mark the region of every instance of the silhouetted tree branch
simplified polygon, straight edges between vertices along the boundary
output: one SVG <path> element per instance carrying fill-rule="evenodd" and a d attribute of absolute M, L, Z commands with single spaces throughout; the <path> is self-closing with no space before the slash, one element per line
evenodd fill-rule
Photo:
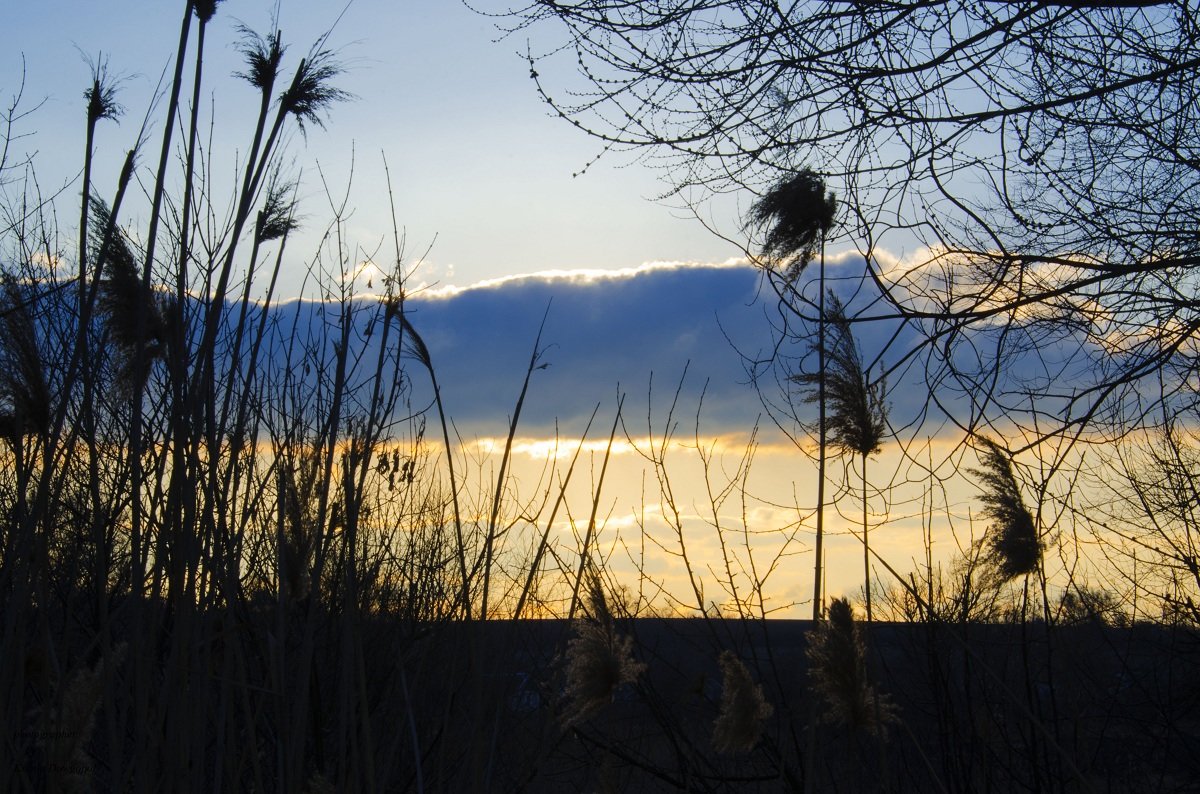
<path fill-rule="evenodd" d="M 654 3 L 536 0 L 510 14 L 511 31 L 549 33 L 550 43 L 526 53 L 536 89 L 556 114 L 615 148 L 647 148 L 670 165 L 674 189 L 689 202 L 745 186 L 757 191 L 779 182 L 800 155 L 835 184 L 851 214 L 841 233 L 867 253 L 867 276 L 891 305 L 890 315 L 912 321 L 927 338 L 930 382 L 968 431 L 1009 418 L 1028 446 L 1056 434 L 1079 435 L 1102 427 L 1118 433 L 1155 416 L 1156 405 L 1196 404 L 1188 378 L 1196 372 L 1195 338 L 1200 322 L 1197 216 L 1200 206 L 1200 44 L 1194 10 L 1188 2 L 926 3 L 854 4 L 807 2 L 787 6 L 756 0 Z M 888 249 L 911 252 L 903 263 L 875 257 Z"/>

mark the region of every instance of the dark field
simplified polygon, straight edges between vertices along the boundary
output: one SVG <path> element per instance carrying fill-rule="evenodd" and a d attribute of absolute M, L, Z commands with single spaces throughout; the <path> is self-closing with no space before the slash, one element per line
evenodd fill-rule
<path fill-rule="evenodd" d="M 1193 632 L 1146 626 L 1122 629 L 1088 625 L 1047 629 L 1043 626 L 875 624 L 868 631 L 868 665 L 881 693 L 896 706 L 896 718 L 882 734 L 822 720 L 815 731 L 817 791 L 1191 791 L 1200 786 L 1200 638 Z M 488 789 L 549 791 L 802 790 L 810 711 L 822 717 L 830 708 L 809 689 L 805 650 L 810 621 L 756 622 L 642 619 L 629 623 L 637 658 L 648 665 L 637 685 L 618 687 L 610 705 L 574 729 L 562 730 L 556 716 L 562 684 L 560 655 L 571 629 L 561 621 L 492 624 L 475 634 L 495 723 L 475 726 L 475 739 L 494 746 L 490 769 L 475 762 L 453 769 L 453 775 L 472 774 Z M 723 648 L 735 649 L 760 682 L 775 711 L 754 751 L 720 755 L 710 740 L 723 685 L 716 659 Z M 452 659 L 414 667 L 411 681 L 436 704 L 468 662 L 456 648 L 470 644 L 458 629 Z M 431 637 L 428 646 L 437 659 L 439 643 Z"/>
<path fill-rule="evenodd" d="M 634 683 L 600 682 L 603 703 L 581 718 L 568 680 L 569 642 L 582 624 L 559 620 L 418 625 L 363 617 L 357 629 L 318 611 L 280 616 L 271 609 L 237 616 L 155 615 L 167 632 L 186 622 L 202 641 L 185 660 L 170 655 L 168 641 L 142 647 L 153 670 L 140 670 L 126 651 L 104 693 L 76 715 L 68 737 L 83 738 L 73 757 L 83 772 L 74 790 L 129 791 L 119 772 L 168 788 L 179 763 L 202 764 L 190 772 L 208 790 L 283 791 L 358 790 L 365 780 L 379 791 L 803 791 L 811 773 L 818 791 L 1195 791 L 1200 777 L 1200 635 L 1191 630 L 1149 625 L 1117 628 L 1094 623 L 1071 626 L 877 623 L 865 629 L 865 671 L 883 712 L 847 718 L 844 705 L 815 687 L 806 652 L 811 622 L 668 619 L 593 621 L 617 637 L 632 636 L 632 656 L 646 666 Z M 722 710 L 723 678 L 717 659 L 728 648 L 742 660 L 773 710 L 748 748 L 717 751 L 713 726 Z M 26 781 L 35 789 L 63 770 L 63 752 L 53 738 L 65 722 L 47 728 L 31 715 L 25 731 L 8 739 L 24 749 Z M 52 696 L 33 657 L 26 663 L 33 700 Z M 135 715 L 140 707 L 156 727 L 145 738 Z M 130 689 L 138 673 L 157 684 L 147 693 Z M 181 746 L 195 749 L 191 759 L 173 754 Z M 350 676 L 345 659 L 360 668 Z"/>

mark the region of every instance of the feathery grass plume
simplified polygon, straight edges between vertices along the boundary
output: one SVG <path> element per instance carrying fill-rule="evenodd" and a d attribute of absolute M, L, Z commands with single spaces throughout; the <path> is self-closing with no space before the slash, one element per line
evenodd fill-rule
<path fill-rule="evenodd" d="M 4 322 L 0 329 L 0 352 L 4 365 L 0 377 L 0 436 L 12 439 L 31 433 L 43 433 L 48 429 L 50 420 L 50 393 L 45 377 L 45 369 L 37 338 L 37 332 L 28 310 L 29 298 L 11 277 L 5 277 L 3 283 L 3 300 L 0 306 Z"/>
<path fill-rule="evenodd" d="M 317 770 L 309 777 L 304 790 L 306 794 L 335 794 L 336 789 L 326 776 Z"/>
<path fill-rule="evenodd" d="M 121 80 L 110 77 L 106 58 L 102 58 L 90 63 L 92 72 L 93 83 L 84 93 L 84 97 L 87 103 L 87 120 L 90 127 L 100 120 L 115 120 L 124 112 L 124 108 L 116 101 L 117 91 Z"/>
<path fill-rule="evenodd" d="M 91 76 L 91 86 L 83 92 L 83 97 L 88 103 L 88 124 L 93 125 L 104 119 L 114 120 L 119 119 L 121 114 L 125 113 L 125 109 L 116 99 L 116 91 L 119 82 L 108 77 L 108 65 L 105 60 L 92 65 Z"/>
<path fill-rule="evenodd" d="M 348 92 L 329 85 L 330 81 L 344 71 L 343 66 L 335 60 L 335 55 L 331 50 L 318 49 L 302 60 L 288 89 L 283 92 L 279 98 L 281 111 L 294 116 L 303 134 L 306 122 L 325 128 L 321 115 L 332 103 L 349 99 L 353 96 Z"/>
<path fill-rule="evenodd" d="M 979 497 L 984 505 L 983 515 L 991 521 L 983 541 L 986 545 L 985 561 L 1004 582 L 1036 571 L 1041 551 L 1041 544 L 1033 517 L 1024 505 L 1008 454 L 997 443 L 986 437 L 980 437 L 982 468 L 967 471 L 981 480 L 983 488 Z"/>
<path fill-rule="evenodd" d="M 567 704 L 562 717 L 564 726 L 570 727 L 585 721 L 611 701 L 616 690 L 622 684 L 633 683 L 646 668 L 645 664 L 635 660 L 632 655 L 632 638 L 616 632 L 612 615 L 599 576 L 594 574 L 590 578 L 585 617 L 575 621 L 574 635 L 569 642 L 566 654 L 566 688 L 564 695 Z"/>
<path fill-rule="evenodd" d="M 281 32 L 277 30 L 265 38 L 245 25 L 238 25 L 237 29 L 241 37 L 238 47 L 246 62 L 246 71 L 236 73 L 236 76 L 241 77 L 263 92 L 271 92 L 278 77 L 281 61 L 287 47 L 281 43 Z"/>
<path fill-rule="evenodd" d="M 164 308 L 155 294 L 145 295 L 140 272 L 140 259 L 136 257 L 122 230 L 114 228 L 106 240 L 105 235 L 110 223 L 110 210 L 101 199 L 92 198 L 92 236 L 98 250 L 93 253 L 93 259 L 102 266 L 107 275 L 102 281 L 98 304 L 106 320 L 106 326 L 118 352 L 119 372 L 123 383 L 132 384 L 139 348 L 147 361 L 164 354 L 167 337 L 167 322 L 164 318 Z M 139 323 L 139 316 L 144 313 L 144 325 Z"/>
<path fill-rule="evenodd" d="M 193 0 L 193 11 L 196 16 L 202 23 L 209 23 L 215 14 L 217 7 L 223 0 Z"/>
<path fill-rule="evenodd" d="M 789 280 L 794 280 L 813 257 L 824 236 L 833 225 L 837 204 L 833 192 L 826 193 L 823 179 L 811 169 L 804 168 L 774 185 L 752 204 L 749 223 L 759 227 L 769 227 L 762 249 L 764 254 L 779 261 L 792 257 L 784 273 Z"/>
<path fill-rule="evenodd" d="M 832 444 L 846 451 L 866 456 L 879 452 L 886 429 L 887 407 L 883 395 L 885 387 L 881 381 L 870 383 L 843 304 L 836 294 L 829 290 L 827 297 L 826 319 L 833 337 L 826 348 L 825 397 L 828 406 L 827 427 Z M 807 388 L 803 401 L 814 404 L 818 399 L 818 373 L 801 373 L 792 377 L 793 381 Z"/>
<path fill-rule="evenodd" d="M 815 253 L 820 250 L 818 297 L 819 321 L 818 366 L 819 450 L 817 490 L 813 612 L 814 621 L 820 619 L 824 603 L 823 574 L 824 555 L 823 550 L 827 438 L 825 395 L 825 339 L 826 331 L 825 308 L 825 273 L 824 246 L 827 233 L 833 225 L 837 209 L 836 198 L 832 192 L 826 192 L 823 178 L 806 167 L 773 184 L 751 207 L 749 223 L 760 227 L 769 226 L 762 250 L 776 271 L 787 262 L 781 273 L 788 282 L 795 282 Z"/>
<path fill-rule="evenodd" d="M 284 596 L 290 601 L 301 601 L 310 594 L 312 582 L 311 563 L 319 532 L 316 516 L 318 461 L 314 453 L 301 451 L 296 460 L 280 463 L 280 494 L 285 522 L 279 529 L 279 576 Z"/>
<path fill-rule="evenodd" d="M 38 742 L 46 757 L 46 766 L 52 781 L 57 783 L 55 790 L 65 792 L 82 792 L 91 790 L 92 762 L 86 749 L 94 729 L 95 717 L 102 695 L 106 667 L 114 668 L 120 665 L 128 648 L 125 642 L 114 647 L 108 658 L 100 658 L 92 669 L 84 668 L 77 671 L 61 694 L 60 704 L 43 713 Z"/>
<path fill-rule="evenodd" d="M 807 634 L 808 644 L 809 677 L 813 687 L 827 707 L 821 720 L 881 735 L 886 731 L 886 725 L 895 720 L 895 708 L 886 697 L 878 693 L 868 678 L 866 668 L 866 647 L 861 627 L 856 624 L 848 599 L 834 598 L 829 607 L 828 620 L 820 623 Z"/>
<path fill-rule="evenodd" d="M 720 711 L 714 723 L 712 740 L 714 748 L 721 753 L 742 753 L 753 749 L 762 734 L 762 723 L 773 714 L 773 707 L 766 701 L 760 685 L 754 682 L 746 666 L 731 650 L 722 651 L 719 662 L 723 678 Z"/>
<path fill-rule="evenodd" d="M 864 366 L 844 305 L 831 289 L 827 294 L 823 320 L 829 327 L 826 339 L 823 393 L 820 373 L 801 373 L 791 378 L 807 390 L 803 401 L 813 403 L 823 399 L 827 407 L 825 425 L 829 443 L 862 458 L 862 539 L 864 549 L 864 584 L 868 623 L 872 617 L 867 481 L 867 459 L 881 450 L 881 443 L 887 428 L 887 406 L 884 397 L 886 386 L 882 379 L 872 383 Z"/>
<path fill-rule="evenodd" d="M 255 236 L 259 243 L 266 242 L 281 238 L 298 228 L 299 224 L 295 216 L 296 205 L 294 197 L 297 185 L 294 181 L 284 180 L 276 170 L 268 182 L 266 197 L 262 208 L 257 215 L 255 230 Z"/>
<path fill-rule="evenodd" d="M 92 170 L 94 158 L 94 138 L 97 125 L 101 119 L 117 119 L 124 110 L 116 100 L 118 82 L 109 76 L 106 58 L 102 55 L 95 60 L 87 59 L 91 68 L 93 83 L 84 93 L 87 116 L 85 139 L 85 149 L 81 188 L 80 219 L 78 235 L 78 264 L 79 268 L 78 293 L 81 308 L 87 292 L 90 243 L 88 238 L 89 214 L 92 204 Z M 86 357 L 86 329 L 79 327 L 79 342 Z"/>

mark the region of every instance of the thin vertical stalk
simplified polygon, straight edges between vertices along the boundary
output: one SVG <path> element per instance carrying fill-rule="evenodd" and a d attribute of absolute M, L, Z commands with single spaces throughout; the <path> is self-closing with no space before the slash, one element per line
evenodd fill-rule
<path fill-rule="evenodd" d="M 826 351 L 825 336 L 826 326 L 825 303 L 825 258 L 824 254 L 825 232 L 821 230 L 820 245 L 818 317 L 818 387 L 819 421 L 818 434 L 819 440 L 816 530 L 814 572 L 813 621 L 818 627 L 823 617 L 823 580 L 824 550 L 823 544 L 824 526 L 824 508 L 827 440 L 825 392 L 826 388 Z M 813 794 L 816 784 L 819 732 L 817 728 L 818 715 L 815 707 L 810 707 L 805 754 L 805 794 Z"/>
<path fill-rule="evenodd" d="M 819 423 L 818 431 L 819 443 L 814 581 L 813 621 L 820 621 L 823 615 L 823 600 L 822 595 L 825 488 L 827 448 L 826 405 L 826 346 L 825 285 L 825 234 L 822 230 L 820 245 L 818 323 L 818 387 Z"/>
<path fill-rule="evenodd" d="M 533 371 L 539 367 L 537 363 L 542 353 L 541 340 L 550 307 L 548 305 L 542 319 L 521 389 L 510 424 L 502 457 L 485 539 L 483 558 L 483 583 L 480 616 L 481 621 L 488 620 L 488 604 L 490 583 L 500 506 L 506 480 L 507 467 L 510 460 L 513 442 Z"/>
<path fill-rule="evenodd" d="M 868 498 L 868 480 L 867 476 L 868 454 L 864 453 L 862 457 L 862 516 L 864 559 L 864 583 L 866 614 L 866 620 L 868 624 L 872 622 L 872 606 L 869 543 Z"/>
<path fill-rule="evenodd" d="M 155 178 L 142 277 L 143 298 L 139 305 L 136 338 L 139 343 L 135 349 L 134 372 L 134 388 L 130 434 L 131 476 L 131 540 L 133 551 L 133 592 L 135 600 L 141 597 L 144 578 L 141 550 L 144 520 L 141 499 L 143 472 L 141 459 L 143 422 L 143 375 L 146 365 L 143 347 L 140 343 L 148 326 L 146 307 L 151 296 L 150 282 L 153 269 L 154 257 L 172 138 L 183 78 L 183 68 L 193 11 L 193 0 L 186 0 L 180 30 L 170 99 L 168 103 L 159 160 Z M 191 197 L 185 197 L 185 204 Z"/>
<path fill-rule="evenodd" d="M 585 428 L 577 448 L 573 456 L 565 477 L 559 488 L 559 492 L 538 544 L 526 580 L 526 584 L 519 597 L 517 605 L 513 615 L 513 619 L 520 619 L 527 599 L 532 590 L 543 557 L 548 546 L 548 538 L 559 510 L 566 498 L 566 492 L 581 451 L 600 406 L 599 402 L 594 409 Z"/>
<path fill-rule="evenodd" d="M 450 497 L 454 521 L 456 541 L 456 554 L 459 568 L 460 582 L 460 604 L 466 621 L 472 620 L 472 613 L 470 593 L 470 577 L 466 561 L 466 548 L 462 524 L 458 487 L 454 465 L 453 449 L 448 428 L 448 422 L 443 403 L 441 391 L 428 347 L 402 310 L 398 313 L 403 329 L 407 337 L 411 353 L 424 367 L 429 375 L 443 440 L 446 456 L 450 489 Z"/>
<path fill-rule="evenodd" d="M 568 613 L 568 620 L 572 620 L 578 605 L 580 588 L 587 565 L 590 543 L 595 532 L 600 496 L 609 462 L 617 428 L 621 422 L 624 394 L 618 398 L 618 404 L 596 487 L 592 500 L 591 511 L 580 554 L 580 562 L 573 586 L 572 595 Z"/>
<path fill-rule="evenodd" d="M 94 570 L 97 619 L 107 633 L 107 573 L 110 555 L 105 544 L 105 520 L 101 508 L 99 461 L 96 440 L 95 403 L 94 399 L 95 371 L 89 349 L 89 324 L 85 324 L 80 313 L 76 345 L 80 352 L 82 371 L 81 377 L 83 393 L 80 407 L 84 441 L 87 446 L 88 466 L 88 480 L 91 520 L 91 535 L 94 546 Z M 77 308 L 80 312 L 87 298 L 88 272 L 88 228 L 91 200 L 91 176 L 94 154 L 94 137 L 97 124 L 111 110 L 106 105 L 106 87 L 103 80 L 103 62 L 95 66 L 92 89 L 87 95 L 88 102 L 79 233 Z M 108 639 L 105 633 L 106 650 Z"/>

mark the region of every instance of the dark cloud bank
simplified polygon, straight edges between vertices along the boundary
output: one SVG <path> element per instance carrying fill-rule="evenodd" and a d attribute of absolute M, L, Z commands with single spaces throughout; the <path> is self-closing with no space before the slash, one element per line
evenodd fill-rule
<path fill-rule="evenodd" d="M 772 344 L 768 311 L 759 297 L 760 273 L 748 266 L 651 266 L 630 273 L 530 275 L 438 294 L 418 294 L 407 299 L 403 310 L 428 347 L 447 413 L 464 436 L 501 436 L 506 433 L 543 320 L 538 368 L 533 372 L 520 419 L 519 433 L 526 436 L 553 433 L 556 425 L 567 436 L 581 433 L 597 402 L 601 405 L 595 435 L 608 427 L 620 393 L 625 394 L 625 417 L 632 433 L 644 428 L 651 382 L 656 420 L 664 416 L 685 372 L 678 418 L 691 423 L 704 391 L 702 419 L 705 432 L 748 431 L 762 409 L 739 352 L 754 356 Z M 311 355 L 331 361 L 343 309 L 336 303 L 292 300 L 270 308 L 273 341 L 268 344 L 269 367 L 309 375 Z M 359 360 L 350 382 L 367 379 L 378 354 L 380 313 L 374 298 L 361 298 L 353 304 L 350 350 Z M 428 406 L 433 396 L 427 372 L 408 355 L 402 364 L 415 410 Z"/>
<path fill-rule="evenodd" d="M 579 434 L 597 403 L 601 405 L 598 434 L 608 427 L 620 393 L 625 395 L 624 415 L 630 432 L 640 434 L 646 426 L 647 405 L 652 406 L 656 432 L 661 432 L 666 413 L 685 372 L 677 414 L 681 434 L 690 434 L 702 391 L 701 429 L 706 433 L 746 432 L 765 411 L 749 376 L 747 359 L 763 358 L 773 350 L 780 318 L 774 296 L 752 266 L 650 266 L 630 273 L 529 275 L 444 293 L 411 296 L 404 305 L 408 319 L 426 341 L 441 387 L 445 409 L 464 436 L 500 436 L 506 433 L 544 317 L 538 370 L 533 371 L 518 434 L 539 436 L 554 432 L 555 423 L 565 435 Z M 904 353 L 920 343 L 917 332 L 884 321 L 854 327 L 868 362 L 885 345 L 884 364 L 904 360 Z M 919 413 L 929 391 L 917 358 L 888 380 L 892 418 L 903 422 Z M 295 300 L 272 308 L 276 328 L 336 328 L 339 305 Z M 432 401 L 428 375 L 411 359 L 404 363 L 415 409 Z M 379 335 L 354 334 L 351 349 L 360 354 L 364 372 L 377 355 Z M 371 299 L 360 299 L 353 323 L 364 328 L 377 313 Z M 768 374 L 762 389 L 774 405 L 781 405 L 781 386 Z M 276 367 L 292 358 L 277 348 L 270 354 Z M 809 346 L 793 341 L 789 355 Z M 276 338 L 290 345 L 291 333 Z M 802 405 L 802 409 L 815 414 L 815 406 Z"/>
<path fill-rule="evenodd" d="M 759 274 L 751 267 L 657 267 L 622 276 L 589 278 L 531 276 L 468 289 L 446 297 L 412 299 L 408 305 L 411 321 L 427 341 L 441 382 L 447 410 L 460 425 L 468 424 L 482 432 L 502 433 L 515 404 L 543 317 L 541 369 L 534 372 L 521 420 L 526 432 L 549 431 L 557 418 L 564 430 L 578 432 L 598 401 L 610 417 L 619 391 L 626 393 L 626 416 L 644 418 L 652 378 L 656 410 L 664 410 L 687 366 L 684 407 L 694 415 L 699 392 L 705 387 L 703 419 L 717 430 L 750 428 L 761 408 L 737 350 L 753 354 L 770 344 L 770 328 L 758 298 Z"/>

